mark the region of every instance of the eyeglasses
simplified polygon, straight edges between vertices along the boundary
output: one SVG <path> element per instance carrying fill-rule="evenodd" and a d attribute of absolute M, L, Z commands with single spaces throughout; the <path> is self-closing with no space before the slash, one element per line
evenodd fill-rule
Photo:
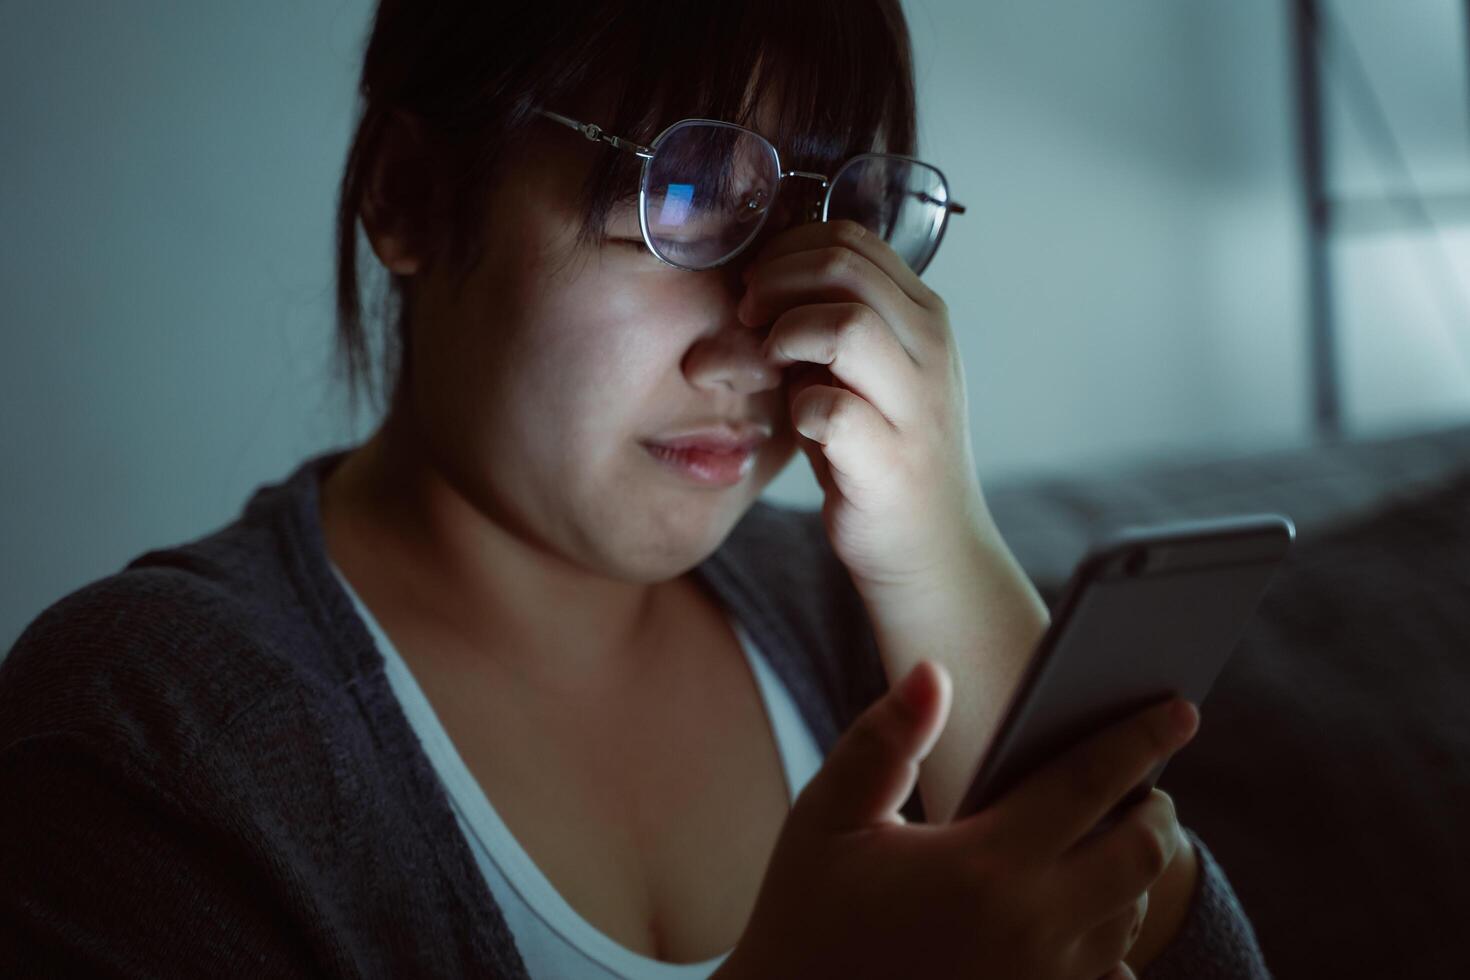
<path fill-rule="evenodd" d="M 580 122 L 543 108 L 538 113 L 581 133 L 588 139 L 634 153 L 643 160 L 639 191 L 639 223 L 644 242 L 652 254 L 666 264 L 692 272 L 727 264 L 753 241 L 768 218 L 781 181 L 790 176 L 818 181 L 824 193 L 808 214 L 809 220 L 856 220 L 889 243 L 917 275 L 923 272 L 941 242 L 949 214 L 963 214 L 964 206 L 950 199 L 946 179 L 936 166 L 903 155 L 865 152 L 846 161 L 833 177 L 808 171 L 782 170 L 777 149 L 762 135 L 734 123 L 696 118 L 679 120 L 666 128 L 647 146 L 604 132 L 596 124 Z"/>

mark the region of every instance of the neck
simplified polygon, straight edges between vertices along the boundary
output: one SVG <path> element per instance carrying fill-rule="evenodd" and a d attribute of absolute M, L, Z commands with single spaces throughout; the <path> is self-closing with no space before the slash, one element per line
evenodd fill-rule
<path fill-rule="evenodd" d="M 618 581 L 573 563 L 476 501 L 412 439 L 390 420 L 368 441 L 344 457 L 324 480 L 321 495 L 322 525 L 329 555 L 395 641 L 421 639 L 420 647 L 438 657 L 465 659 L 465 668 L 496 668 L 517 682 L 565 691 L 602 689 L 642 669 L 641 651 L 655 650 L 670 599 L 693 584 L 680 580 L 653 584 Z"/>

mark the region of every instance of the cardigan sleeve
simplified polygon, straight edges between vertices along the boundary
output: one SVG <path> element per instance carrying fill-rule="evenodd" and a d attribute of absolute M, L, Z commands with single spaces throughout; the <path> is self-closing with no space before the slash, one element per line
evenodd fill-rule
<path fill-rule="evenodd" d="M 1211 851 L 1193 831 L 1186 827 L 1184 831 L 1195 847 L 1199 863 L 1199 873 L 1190 906 L 1183 924 L 1171 942 L 1140 974 L 1140 980 L 1264 980 L 1270 978 L 1256 935 L 1232 887 Z"/>
<path fill-rule="evenodd" d="M 186 785 L 158 786 L 140 761 L 127 759 L 94 737 L 60 732 L 34 734 L 0 748 L 0 863 L 0 974 L 7 976 L 91 976 L 157 977 L 177 974 L 182 965 L 197 975 L 305 977 L 319 974 L 319 968 L 253 869 L 231 856 L 223 828 L 207 818 Z"/>
<path fill-rule="evenodd" d="M 93 582 L 48 607 L 26 628 L 0 666 L 0 976 L 85 976 L 152 977 L 177 975 L 302 977 L 322 974 L 322 963 L 280 901 L 267 861 L 243 848 L 239 814 L 228 806 L 226 771 L 209 757 L 209 741 L 262 689 L 245 681 L 257 647 L 229 606 L 194 580 L 172 572 L 140 571 Z"/>

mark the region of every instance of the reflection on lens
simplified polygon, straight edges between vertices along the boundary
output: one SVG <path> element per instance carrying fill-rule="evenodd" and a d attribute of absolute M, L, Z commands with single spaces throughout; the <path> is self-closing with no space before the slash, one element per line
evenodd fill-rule
<path fill-rule="evenodd" d="M 660 226 L 672 227 L 682 225 L 687 219 L 693 195 L 694 184 L 670 184 L 666 189 L 657 221 Z"/>
<path fill-rule="evenodd" d="M 948 190 L 942 174 L 931 165 L 897 156 L 882 154 L 864 154 L 850 160 L 833 179 L 827 206 L 826 220 L 855 220 L 889 243 L 916 273 L 922 272 L 937 248 L 947 216 Z"/>
<path fill-rule="evenodd" d="M 710 268 L 731 255 L 757 234 L 771 203 L 780 174 L 775 151 L 767 141 L 736 126 L 711 122 L 690 122 L 677 125 L 657 141 L 644 175 L 642 220 L 655 253 L 668 262 L 689 269 Z"/>

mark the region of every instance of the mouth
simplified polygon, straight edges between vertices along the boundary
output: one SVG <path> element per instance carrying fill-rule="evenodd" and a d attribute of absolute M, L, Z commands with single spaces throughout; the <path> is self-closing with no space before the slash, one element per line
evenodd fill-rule
<path fill-rule="evenodd" d="M 694 428 L 643 442 L 645 448 L 654 459 L 691 482 L 709 487 L 728 487 L 740 483 L 750 472 L 760 448 L 772 435 L 772 426 L 767 423 L 727 421 Z"/>
<path fill-rule="evenodd" d="M 655 443 L 643 443 L 644 447 L 656 461 L 687 480 L 701 486 L 727 488 L 740 483 L 753 468 L 759 442 L 747 445 L 737 444 L 729 449 L 700 445 L 678 448 Z"/>

